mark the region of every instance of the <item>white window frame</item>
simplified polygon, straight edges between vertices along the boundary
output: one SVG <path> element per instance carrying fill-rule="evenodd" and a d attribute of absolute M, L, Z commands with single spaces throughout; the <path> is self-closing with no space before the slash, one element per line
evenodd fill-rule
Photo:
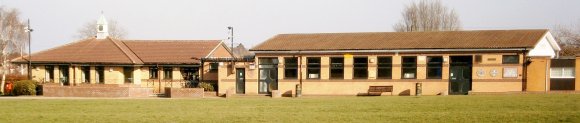
<path fill-rule="evenodd" d="M 575 68 L 573 67 L 554 67 L 550 68 L 550 78 L 575 78 Z M 569 69 L 572 70 L 572 75 L 570 76 L 564 76 L 565 69 Z M 561 74 L 560 76 L 555 76 L 551 73 L 556 70 L 558 70 L 562 73 Z"/>

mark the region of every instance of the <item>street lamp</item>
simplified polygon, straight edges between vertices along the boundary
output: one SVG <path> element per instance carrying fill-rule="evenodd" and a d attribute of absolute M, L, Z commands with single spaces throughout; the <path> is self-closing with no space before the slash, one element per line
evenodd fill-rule
<path fill-rule="evenodd" d="M 28 65 L 27 69 L 28 75 L 28 79 L 31 80 L 32 78 L 31 73 L 32 75 L 31 70 L 31 54 L 32 56 L 31 51 L 31 33 L 33 30 L 34 29 L 30 28 L 30 21 L 28 18 L 27 23 L 28 23 L 27 25 L 24 29 L 25 32 L 28 32 L 28 51 L 29 49 L 28 56 L 29 56 L 28 61 Z"/>

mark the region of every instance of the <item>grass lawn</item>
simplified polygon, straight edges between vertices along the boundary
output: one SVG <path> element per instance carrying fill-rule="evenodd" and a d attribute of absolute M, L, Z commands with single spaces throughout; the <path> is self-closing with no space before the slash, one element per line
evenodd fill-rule
<path fill-rule="evenodd" d="M 213 99 L 4 99 L 0 98 L 0 123 L 21 122 L 29 123 L 34 122 L 580 122 L 580 95 L 570 94 L 553 94 L 549 95 L 537 94 L 530 95 L 485 95 L 463 96 L 432 96 L 412 97 L 408 96 L 358 97 L 351 96 L 325 97 L 281 98 L 274 99 L 259 97 L 242 97 L 225 99 L 221 98 Z"/>

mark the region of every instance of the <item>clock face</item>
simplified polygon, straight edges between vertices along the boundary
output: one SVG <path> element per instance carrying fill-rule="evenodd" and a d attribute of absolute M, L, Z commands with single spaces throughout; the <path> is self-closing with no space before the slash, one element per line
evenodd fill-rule
<path fill-rule="evenodd" d="M 103 26 L 101 25 L 99 25 L 98 28 L 99 31 L 103 31 Z"/>

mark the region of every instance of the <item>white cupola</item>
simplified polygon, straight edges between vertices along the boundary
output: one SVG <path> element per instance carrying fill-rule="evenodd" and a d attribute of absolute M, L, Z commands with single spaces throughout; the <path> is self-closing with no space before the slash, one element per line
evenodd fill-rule
<path fill-rule="evenodd" d="M 95 38 L 100 39 L 104 39 L 108 37 L 109 36 L 108 27 L 108 23 L 104 15 L 105 14 L 101 14 L 100 18 L 98 19 L 96 27 L 97 31 L 97 37 Z"/>

